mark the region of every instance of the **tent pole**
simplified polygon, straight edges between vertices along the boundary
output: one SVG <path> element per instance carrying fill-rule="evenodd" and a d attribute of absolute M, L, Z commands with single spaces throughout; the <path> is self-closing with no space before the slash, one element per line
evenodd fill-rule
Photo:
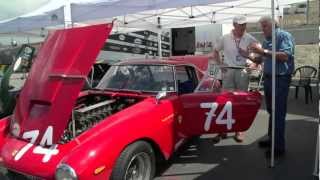
<path fill-rule="evenodd" d="M 274 159 L 275 133 L 275 94 L 276 86 L 275 88 L 276 82 L 276 77 L 275 75 L 276 73 L 275 68 L 276 62 L 275 50 L 276 52 L 275 41 L 275 7 L 274 0 L 271 0 L 271 4 L 272 20 L 273 18 L 272 25 L 272 124 L 272 136 L 271 143 L 272 141 L 271 150 L 271 159 L 270 166 L 273 167 L 274 167 Z"/>
<path fill-rule="evenodd" d="M 317 138 L 316 147 L 315 162 L 313 175 L 316 176 L 320 177 L 320 169 L 319 160 L 320 162 L 319 155 L 319 145 L 320 129 L 320 124 L 318 124 L 318 133 Z M 317 82 L 318 91 L 320 92 L 319 90 L 320 86 L 320 80 L 319 82 L 320 74 L 320 62 L 319 60 L 318 76 L 318 84 Z M 319 22 L 320 17 L 320 11 L 318 14 L 319 19 L 318 17 L 318 24 L 320 21 Z M 320 105 L 318 109 L 319 115 L 320 117 Z M 309 8 L 309 4 L 307 5 L 308 7 L 306 8 Z M 320 31 L 320 26 L 319 29 Z M 320 50 L 320 45 L 319 48 Z M 319 57 L 320 59 L 320 54 Z"/>
<path fill-rule="evenodd" d="M 158 30 L 158 56 L 160 60 L 162 57 L 162 45 L 161 47 L 162 41 L 161 36 L 162 32 L 162 29 L 160 27 Z"/>
<path fill-rule="evenodd" d="M 162 33 L 161 21 L 161 17 L 159 17 L 161 16 L 157 17 L 157 21 L 158 35 L 158 58 L 161 59 L 162 57 L 162 41 L 161 37 Z"/>
<path fill-rule="evenodd" d="M 65 0 L 64 11 L 64 24 L 66 30 L 66 28 L 70 28 L 74 25 L 72 25 L 71 8 L 71 5 L 70 0 Z"/>
<path fill-rule="evenodd" d="M 315 159 L 314 170 L 313 175 L 315 176 L 319 176 L 320 169 L 319 162 L 319 140 L 320 132 L 319 130 L 320 126 L 318 123 L 318 132 L 316 146 Z"/>

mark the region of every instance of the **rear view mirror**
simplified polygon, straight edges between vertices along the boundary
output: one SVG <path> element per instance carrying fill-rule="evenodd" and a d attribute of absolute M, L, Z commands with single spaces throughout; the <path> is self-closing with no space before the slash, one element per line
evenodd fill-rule
<path fill-rule="evenodd" d="M 159 101 L 165 97 L 167 96 L 167 92 L 165 91 L 160 91 L 156 96 L 156 100 L 157 102 L 155 103 L 159 104 Z"/>
<path fill-rule="evenodd" d="M 34 52 L 35 52 L 35 48 L 31 46 L 27 45 L 23 45 L 19 51 L 15 62 L 14 63 L 13 70 L 14 72 L 19 71 L 24 71 L 28 72 L 31 66 Z"/>

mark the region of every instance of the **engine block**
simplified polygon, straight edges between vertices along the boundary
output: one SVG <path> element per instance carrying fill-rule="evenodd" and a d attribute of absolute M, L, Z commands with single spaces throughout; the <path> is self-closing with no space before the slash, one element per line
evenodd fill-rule
<path fill-rule="evenodd" d="M 132 98 L 105 99 L 101 99 L 101 97 L 97 97 L 97 99 L 88 101 L 78 105 L 72 112 L 72 116 L 69 122 L 67 127 L 64 131 L 64 133 L 61 139 L 62 144 L 67 142 L 73 139 L 82 133 L 109 116 L 137 102 L 137 100 Z"/>

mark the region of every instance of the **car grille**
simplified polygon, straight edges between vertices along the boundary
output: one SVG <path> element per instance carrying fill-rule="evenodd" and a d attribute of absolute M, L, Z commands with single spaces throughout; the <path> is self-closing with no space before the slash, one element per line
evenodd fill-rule
<path fill-rule="evenodd" d="M 24 175 L 27 180 L 43 180 L 41 178 L 33 176 L 28 175 Z"/>
<path fill-rule="evenodd" d="M 43 179 L 35 176 L 33 176 L 24 174 L 16 172 L 10 170 L 7 174 L 10 179 L 19 180 L 41 180 Z"/>

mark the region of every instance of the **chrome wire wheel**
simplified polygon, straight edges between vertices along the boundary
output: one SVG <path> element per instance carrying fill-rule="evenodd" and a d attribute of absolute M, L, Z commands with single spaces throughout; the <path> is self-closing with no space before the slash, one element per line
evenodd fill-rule
<path fill-rule="evenodd" d="M 147 180 L 151 179 L 152 168 L 152 164 L 150 155 L 148 153 L 144 152 L 140 152 L 132 157 L 130 160 L 125 173 L 125 180 Z"/>

